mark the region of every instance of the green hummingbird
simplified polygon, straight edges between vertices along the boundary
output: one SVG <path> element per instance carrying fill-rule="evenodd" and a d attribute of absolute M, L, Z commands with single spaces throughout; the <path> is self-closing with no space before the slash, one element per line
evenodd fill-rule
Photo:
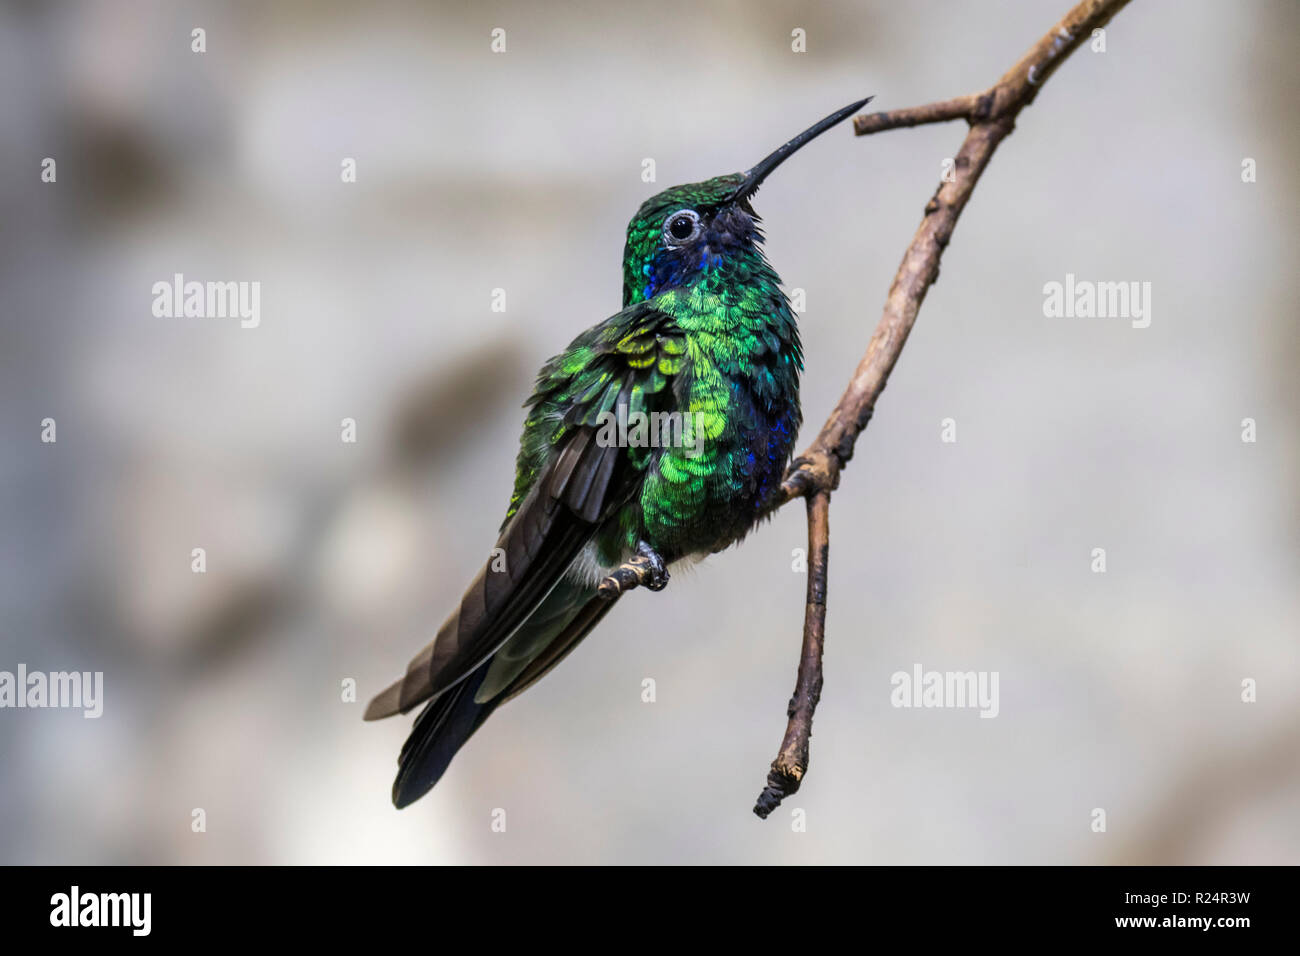
<path fill-rule="evenodd" d="M 441 778 L 455 754 L 495 709 L 546 675 L 597 625 L 618 598 L 598 588 L 607 574 L 635 555 L 649 570 L 648 588 L 662 590 L 675 563 L 692 561 L 737 543 L 776 506 L 801 419 L 798 388 L 803 359 L 796 319 L 761 246 L 763 237 L 750 199 L 771 172 L 802 146 L 862 108 L 870 97 L 838 110 L 786 143 L 746 172 L 667 189 L 645 202 L 629 223 L 623 255 L 623 309 L 584 332 L 542 368 L 528 402 L 513 491 L 495 550 L 433 641 L 409 663 L 406 674 L 369 702 L 365 720 L 384 718 L 424 705 L 401 752 L 391 799 L 400 809 L 427 793 Z"/>

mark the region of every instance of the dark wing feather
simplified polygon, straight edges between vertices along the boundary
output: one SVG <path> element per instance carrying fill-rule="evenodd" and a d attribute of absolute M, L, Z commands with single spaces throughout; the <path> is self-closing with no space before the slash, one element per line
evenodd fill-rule
<path fill-rule="evenodd" d="M 464 679 L 499 648 L 546 597 L 591 538 L 602 521 L 634 493 L 644 455 L 635 463 L 625 448 L 595 440 L 601 414 L 624 404 L 637 409 L 670 400 L 669 380 L 680 365 L 684 344 L 670 317 L 644 304 L 630 307 L 583 334 L 542 369 L 530 406 L 514 499 L 496 548 L 504 558 L 505 570 L 493 570 L 499 559 L 487 561 L 433 641 L 411 661 L 404 676 L 372 700 L 364 717 L 373 720 L 408 711 Z"/>
<path fill-rule="evenodd" d="M 515 490 L 497 546 L 506 561 L 502 571 L 498 559 L 488 560 L 432 643 L 412 660 L 404 676 L 372 700 L 364 716 L 369 720 L 406 712 L 428 700 L 402 751 L 392 799 L 400 808 L 417 799 L 436 783 L 457 751 L 496 707 L 540 679 L 582 640 L 613 604 L 594 597 L 580 603 L 571 620 L 529 660 L 512 663 L 489 676 L 492 656 L 516 633 L 523 634 L 522 647 L 537 639 L 520 626 L 546 629 L 553 617 L 529 621 L 601 526 L 636 495 L 649 454 L 596 440 L 601 416 L 623 405 L 635 411 L 670 410 L 673 402 L 672 383 L 684 360 L 687 344 L 669 316 L 639 303 L 584 333 L 543 368 L 532 398 L 521 449 Z M 508 672 L 519 664 L 523 668 L 512 678 Z M 563 605 L 568 597 L 557 597 L 552 603 Z M 488 699 L 476 699 L 482 686 Z M 497 680 L 510 682 L 492 691 Z"/>
<path fill-rule="evenodd" d="M 595 627 L 619 599 L 616 595 L 612 600 L 594 596 L 585 604 L 565 630 L 552 641 L 520 674 L 502 693 L 497 702 L 503 703 L 522 693 L 543 677 L 567 656 L 588 633 Z"/>
<path fill-rule="evenodd" d="M 411 661 L 405 675 L 373 700 L 365 713 L 367 721 L 406 712 L 464 679 L 498 648 L 542 601 L 593 534 L 597 524 L 609 508 L 624 497 L 613 484 L 621 449 L 614 445 L 603 447 L 596 442 L 592 428 L 574 429 L 550 466 L 508 523 L 496 546 L 504 556 L 504 570 L 492 570 L 501 563 L 494 557 L 485 564 L 465 594 L 459 607 L 441 627 L 435 639 Z"/>

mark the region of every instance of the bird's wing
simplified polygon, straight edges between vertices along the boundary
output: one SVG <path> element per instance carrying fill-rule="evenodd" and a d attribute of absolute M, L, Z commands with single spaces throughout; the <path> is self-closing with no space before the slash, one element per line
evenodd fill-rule
<path fill-rule="evenodd" d="M 612 600 L 597 596 L 589 598 L 575 614 L 565 629 L 536 654 L 499 695 L 499 701 L 503 703 L 522 693 L 543 677 L 562 661 L 600 621 L 613 606 L 617 599 L 617 594 Z"/>
<path fill-rule="evenodd" d="M 615 413 L 619 405 L 642 411 L 671 402 L 671 382 L 684 362 L 685 342 L 670 318 L 644 303 L 631 306 L 580 336 L 541 371 L 525 425 L 515 492 L 497 547 L 433 641 L 411 661 L 405 675 L 371 701 L 365 719 L 376 719 L 407 711 L 459 683 L 510 638 L 558 582 L 607 516 L 634 496 L 647 458 L 645 449 L 630 449 L 597 438 L 604 413 Z"/>

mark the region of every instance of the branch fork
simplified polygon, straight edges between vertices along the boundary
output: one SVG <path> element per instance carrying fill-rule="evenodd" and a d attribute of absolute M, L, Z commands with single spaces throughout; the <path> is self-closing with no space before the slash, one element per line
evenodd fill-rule
<path fill-rule="evenodd" d="M 928 289 L 938 277 L 940 258 L 979 178 L 1000 142 L 1012 132 L 1017 117 L 1035 98 L 1044 82 L 1094 30 L 1105 25 L 1129 0 L 1085 0 L 1075 6 L 987 91 L 915 107 L 861 115 L 854 119 L 854 134 L 861 136 L 889 130 L 959 120 L 969 123 L 969 131 L 954 161 L 955 179 L 941 183 L 925 209 L 923 219 L 904 257 L 887 296 L 884 313 L 847 388 L 811 446 L 795 459 L 783 483 L 784 502 L 801 496 L 807 500 L 809 542 L 808 584 L 802 647 L 794 694 L 787 709 L 787 729 L 753 812 L 763 819 L 798 789 L 807 771 L 812 720 L 821 693 L 829 542 L 829 500 L 895 364 L 911 330 Z"/>

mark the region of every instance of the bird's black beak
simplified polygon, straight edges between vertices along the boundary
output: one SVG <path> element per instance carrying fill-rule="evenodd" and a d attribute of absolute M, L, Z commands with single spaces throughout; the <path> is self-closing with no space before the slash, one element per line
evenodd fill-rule
<path fill-rule="evenodd" d="M 743 181 L 729 199 L 733 202 L 753 195 L 768 175 L 791 155 L 812 140 L 858 111 L 874 98 L 868 97 L 834 112 L 780 147 L 745 173 Z"/>

